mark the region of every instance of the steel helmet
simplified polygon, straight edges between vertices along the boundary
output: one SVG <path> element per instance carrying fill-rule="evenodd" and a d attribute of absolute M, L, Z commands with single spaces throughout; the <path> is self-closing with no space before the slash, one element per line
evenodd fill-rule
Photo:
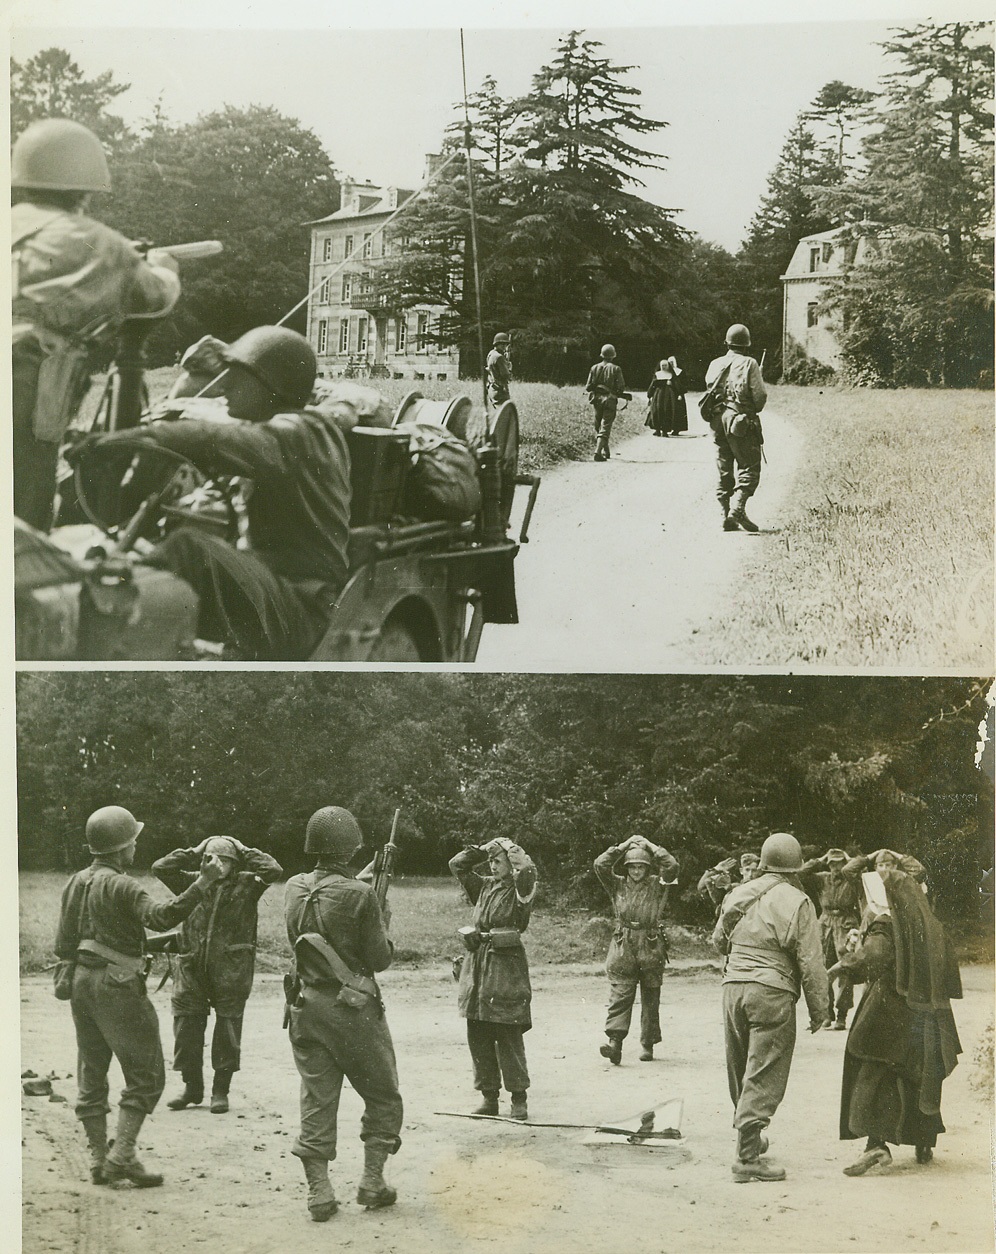
<path fill-rule="evenodd" d="M 101 808 L 91 814 L 86 823 L 86 840 L 91 853 L 96 854 L 108 854 L 120 851 L 135 841 L 145 824 L 136 820 L 130 811 L 122 807 L 113 805 Z"/>
<path fill-rule="evenodd" d="M 848 861 L 848 856 L 844 849 L 832 847 L 827 852 L 825 856 L 828 862 L 844 862 Z"/>
<path fill-rule="evenodd" d="M 350 811 L 338 806 L 322 807 L 312 815 L 308 822 L 305 841 L 305 852 L 322 857 L 328 857 L 337 862 L 345 863 L 363 842 L 362 834 L 358 822 Z"/>
<path fill-rule="evenodd" d="M 111 183 L 106 156 L 102 144 L 95 134 L 83 125 L 65 118 L 50 118 L 31 123 L 15 142 L 11 157 L 11 187 L 22 189 L 40 189 L 56 191 L 110 192 Z"/>
<path fill-rule="evenodd" d="M 510 336 L 506 333 L 500 332 L 495 334 L 493 341 L 493 345 L 496 346 L 501 344 L 505 345 L 510 344 Z"/>
<path fill-rule="evenodd" d="M 205 853 L 230 860 L 236 862 L 240 860 L 238 849 L 233 840 L 226 836 L 215 836 L 208 840 L 205 847 Z"/>
<path fill-rule="evenodd" d="M 649 851 L 644 847 L 630 847 L 626 852 L 622 862 L 624 866 L 639 864 L 651 866 L 654 861 Z"/>
<path fill-rule="evenodd" d="M 616 356 L 616 350 L 612 344 L 605 344 L 600 351 L 600 356 L 604 359 L 614 359 Z"/>
<path fill-rule="evenodd" d="M 733 324 L 729 328 L 726 334 L 725 342 L 728 346 L 741 347 L 751 347 L 751 338 L 749 330 L 744 324 Z"/>
<path fill-rule="evenodd" d="M 802 869 L 803 863 L 801 847 L 797 839 L 789 833 L 776 833 L 769 836 L 762 844 L 759 871 L 797 872 Z"/>
<path fill-rule="evenodd" d="M 288 328 L 275 326 L 260 326 L 252 329 L 221 351 L 222 357 L 228 362 L 242 365 L 263 382 L 281 401 L 294 406 L 305 405 L 313 388 L 317 372 L 317 361 L 314 351 L 304 336 Z"/>

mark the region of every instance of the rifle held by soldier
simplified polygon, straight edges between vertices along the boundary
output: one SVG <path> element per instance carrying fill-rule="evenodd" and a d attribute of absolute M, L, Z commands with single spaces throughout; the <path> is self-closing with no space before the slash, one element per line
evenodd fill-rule
<path fill-rule="evenodd" d="M 388 892 L 393 873 L 397 849 L 395 838 L 398 823 L 401 811 L 399 806 L 395 811 L 389 838 L 385 845 L 379 849 L 375 857 L 373 868 L 373 886 L 382 910 L 386 904 Z"/>

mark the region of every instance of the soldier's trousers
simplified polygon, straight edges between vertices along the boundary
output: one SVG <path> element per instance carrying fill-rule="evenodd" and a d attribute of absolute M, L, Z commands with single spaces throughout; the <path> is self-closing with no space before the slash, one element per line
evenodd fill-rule
<path fill-rule="evenodd" d="M 13 461 L 13 499 L 15 515 L 36 529 L 47 532 L 52 528 L 59 443 L 37 439 L 32 428 L 37 396 L 39 373 L 44 355 L 34 337 L 26 337 L 12 349 Z"/>
<path fill-rule="evenodd" d="M 289 1037 L 301 1082 L 300 1094 L 301 1128 L 291 1152 L 301 1158 L 335 1159 L 337 1146 L 337 1118 L 342 1085 L 345 1077 L 365 1104 L 361 1123 L 361 1140 L 381 1143 L 393 1153 L 399 1148 L 403 1111 L 392 1039 L 382 1008 L 375 1002 L 359 1010 L 335 1004 L 336 995 L 328 989 L 306 986 L 302 992 L 299 1005 L 290 1009 Z"/>
<path fill-rule="evenodd" d="M 529 1088 L 529 1081 L 522 1026 L 478 1020 L 467 1018 L 467 1038 L 473 1066 L 475 1089 L 484 1092 L 498 1092 L 504 1079 L 504 1088 L 511 1093 L 524 1092 Z"/>
<path fill-rule="evenodd" d="M 150 555 L 149 563 L 174 572 L 193 587 L 200 604 L 199 628 L 202 638 L 234 644 L 246 660 L 275 661 L 306 660 L 320 639 L 326 624 L 318 607 L 289 580 L 274 573 L 256 554 L 238 549 L 220 538 L 186 526 L 171 533 Z"/>
<path fill-rule="evenodd" d="M 729 1091 L 735 1107 L 734 1124 L 738 1134 L 738 1153 L 743 1160 L 757 1156 L 757 1139 L 776 1111 L 786 1090 L 796 1037 L 796 998 L 790 992 L 755 983 L 724 983 L 723 988 L 724 1027 Z"/>
<path fill-rule="evenodd" d="M 760 479 L 762 459 L 762 445 L 755 435 L 735 436 L 726 433 L 720 420 L 712 425 L 717 458 L 718 478 L 717 497 L 724 509 L 741 510 L 757 489 Z"/>
<path fill-rule="evenodd" d="M 625 1038 L 629 1031 L 636 992 L 639 986 L 641 1007 L 641 1045 L 649 1048 L 662 1040 L 659 1011 L 661 987 L 635 978 L 627 981 L 610 981 L 610 995 L 605 1028 L 606 1034 Z"/>
<path fill-rule="evenodd" d="M 208 1016 L 205 1012 L 194 1014 L 174 1014 L 174 1042 L 173 1069 L 186 1076 L 202 1073 L 205 1038 Z M 211 1047 L 211 1065 L 214 1072 L 223 1071 L 234 1072 L 240 1070 L 240 1046 L 244 1014 L 223 1015 L 216 1012 Z"/>
<path fill-rule="evenodd" d="M 846 953 L 846 936 L 850 920 L 840 921 L 835 917 L 829 917 L 825 913 L 820 920 L 823 932 L 823 952 L 824 962 L 828 970 Z M 836 1015 L 841 1021 L 845 1020 L 848 1012 L 852 1009 L 854 1000 L 854 984 L 846 973 L 841 972 L 837 979 L 839 986 L 839 991 L 836 1001 Z M 828 982 L 828 1017 L 831 1021 L 835 1015 L 834 979 L 830 978 Z"/>
<path fill-rule="evenodd" d="M 71 1006 L 78 1045 L 76 1114 L 81 1120 L 110 1111 L 108 1072 L 112 1057 L 118 1060 L 125 1080 L 119 1104 L 149 1115 L 154 1109 L 165 1087 L 165 1070 L 156 1011 L 145 991 L 145 980 L 138 976 L 130 976 L 114 967 L 87 967 L 77 964 L 73 982 Z"/>
<path fill-rule="evenodd" d="M 617 412 L 617 398 L 608 398 L 603 400 L 596 400 L 593 403 L 595 435 L 604 438 L 607 444 Z"/>

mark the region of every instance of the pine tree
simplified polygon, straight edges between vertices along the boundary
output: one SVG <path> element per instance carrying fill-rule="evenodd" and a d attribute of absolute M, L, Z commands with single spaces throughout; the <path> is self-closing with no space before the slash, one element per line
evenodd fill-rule
<path fill-rule="evenodd" d="M 121 118 L 109 111 L 109 106 L 121 95 L 130 90 L 130 84 L 115 82 L 113 71 L 107 71 L 91 79 L 86 78 L 81 68 L 64 49 L 51 47 L 22 63 L 10 58 L 10 111 L 11 137 L 15 140 L 30 122 L 49 117 L 66 117 L 87 126 L 114 151 L 126 149 L 131 133 Z"/>

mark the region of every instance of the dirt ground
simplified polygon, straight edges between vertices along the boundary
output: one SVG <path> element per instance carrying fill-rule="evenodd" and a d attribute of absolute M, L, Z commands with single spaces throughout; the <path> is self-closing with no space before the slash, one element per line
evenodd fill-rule
<path fill-rule="evenodd" d="M 598 1055 L 606 987 L 595 967 L 546 967 L 533 970 L 535 1027 L 526 1038 L 531 1072 L 530 1117 L 541 1122 L 594 1122 L 620 1119 L 675 1097 L 684 1100 L 683 1140 L 658 1149 L 586 1145 L 585 1133 L 443 1117 L 435 1111 L 468 1111 L 476 1101 L 451 978 L 444 966 L 388 972 L 383 982 L 406 1108 L 403 1146 L 388 1168 L 400 1199 L 394 1209 L 367 1213 L 353 1201 L 360 1169 L 359 1100 L 347 1088 L 340 1111 L 340 1156 L 332 1170 L 342 1209 L 326 1226 L 309 1222 L 301 1168 L 290 1152 L 297 1119 L 297 1079 L 285 1033 L 280 1030 L 282 999 L 276 977 L 261 978 L 247 1009 L 243 1071 L 234 1080 L 231 1113 L 213 1117 L 205 1107 L 171 1113 L 163 1102 L 143 1130 L 140 1153 L 167 1176 L 163 1189 L 114 1191 L 88 1184 L 83 1135 L 73 1116 L 75 1052 L 69 1007 L 53 999 L 47 977 L 29 977 L 21 983 L 22 1068 L 64 1076 L 54 1087 L 67 1101 L 24 1098 L 23 1251 L 91 1254 L 168 1254 L 203 1249 L 228 1254 L 308 1254 L 333 1248 L 363 1254 L 461 1254 L 500 1249 L 503 1254 L 537 1254 L 582 1249 L 611 1254 L 652 1254 L 696 1252 L 991 1251 L 993 1243 L 989 1108 L 972 1085 L 974 1052 L 992 1015 L 993 969 L 973 966 L 964 971 L 965 999 L 954 1007 L 965 1054 L 943 1091 L 946 1132 L 931 1166 L 918 1167 L 908 1146 L 896 1151 L 893 1168 L 850 1180 L 840 1172 L 857 1154 L 857 1143 L 837 1140 L 837 1119 L 844 1034 L 830 1032 L 800 1033 L 787 1096 L 771 1128 L 772 1156 L 788 1168 L 786 1182 L 737 1186 L 730 1177 L 733 1139 L 722 1049 L 719 976 L 715 965 L 685 963 L 669 971 L 662 996 L 664 1039 L 654 1063 L 640 1063 L 630 1040 L 619 1069 Z M 168 987 L 155 996 L 164 1039 L 170 1036 Z M 166 1097 L 178 1090 L 179 1078 L 169 1073 Z"/>
<path fill-rule="evenodd" d="M 769 459 L 748 513 L 763 530 L 756 535 L 723 532 L 715 492 L 715 445 L 690 397 L 688 434 L 657 440 L 648 432 L 619 443 L 608 463 L 570 462 L 544 475 L 530 529 L 530 541 L 516 559 L 516 582 L 522 622 L 510 627 L 491 625 L 484 632 L 477 658 L 479 665 L 500 670 L 664 670 L 692 665 L 750 665 L 758 661 L 747 638 L 738 656 L 708 657 L 695 638 L 708 621 L 735 601 L 736 584 L 763 555 L 777 529 L 780 503 L 791 482 L 804 440 L 796 427 L 767 408 L 763 417 Z M 571 570 L 571 596 L 563 596 L 563 581 L 555 573 Z"/>

